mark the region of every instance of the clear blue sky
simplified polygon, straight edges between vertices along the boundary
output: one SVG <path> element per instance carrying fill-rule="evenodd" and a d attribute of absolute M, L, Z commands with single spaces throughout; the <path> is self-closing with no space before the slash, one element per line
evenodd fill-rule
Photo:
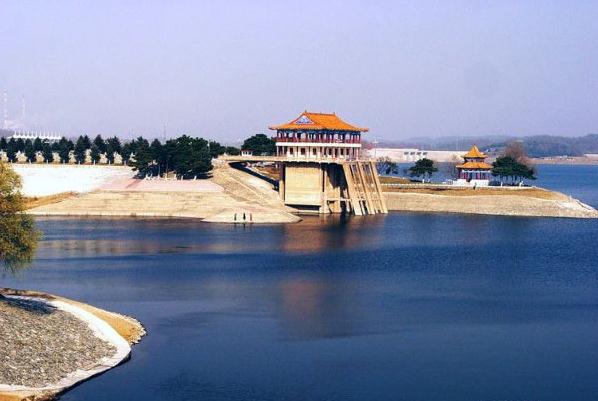
<path fill-rule="evenodd" d="M 160 136 L 165 123 L 169 136 L 182 132 L 229 141 L 265 130 L 267 125 L 289 121 L 304 109 L 337 113 L 348 121 L 371 128 L 370 138 L 387 139 L 427 136 L 493 134 L 529 135 L 534 134 L 582 135 L 598 131 L 598 1 L 514 1 L 470 2 L 330 1 L 19 1 L 0 1 L 0 89 L 8 90 L 10 114 L 18 113 L 22 93 L 26 96 L 28 126 L 74 133 Z"/>

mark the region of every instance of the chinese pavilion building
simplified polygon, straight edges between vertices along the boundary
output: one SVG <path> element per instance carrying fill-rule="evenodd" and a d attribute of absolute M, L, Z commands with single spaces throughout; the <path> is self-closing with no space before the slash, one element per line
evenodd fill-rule
<path fill-rule="evenodd" d="M 354 126 L 340 119 L 336 114 L 314 113 L 305 111 L 288 123 L 268 127 L 277 132 L 274 138 L 276 145 L 276 160 L 279 171 L 279 194 L 284 203 L 304 211 L 310 211 L 318 213 L 337 213 L 348 212 L 359 215 L 365 214 L 388 213 L 374 161 L 362 159 L 361 150 L 361 135 L 369 129 Z"/>
<path fill-rule="evenodd" d="M 485 162 L 487 156 L 478 149 L 476 145 L 473 145 L 469 151 L 463 156 L 465 162 L 456 166 L 458 173 L 458 179 L 456 182 L 457 185 L 473 185 L 486 186 L 489 184 L 491 177 L 491 172 L 492 166 Z"/>
<path fill-rule="evenodd" d="M 361 157 L 361 134 L 368 131 L 368 128 L 360 128 L 347 123 L 339 118 L 336 114 L 314 113 L 305 111 L 298 117 L 286 124 L 268 127 L 272 130 L 277 130 L 275 139 L 277 150 L 277 156 L 290 158 L 311 159 L 333 159 L 356 160 Z"/>

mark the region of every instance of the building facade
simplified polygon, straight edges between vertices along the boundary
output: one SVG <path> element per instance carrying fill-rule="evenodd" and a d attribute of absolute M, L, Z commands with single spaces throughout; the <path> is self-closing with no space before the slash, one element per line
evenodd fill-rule
<path fill-rule="evenodd" d="M 301 159 L 331 159 L 356 160 L 361 157 L 361 134 L 369 129 L 354 126 L 342 121 L 336 114 L 314 113 L 305 111 L 298 117 L 286 124 L 268 127 L 272 130 L 276 130 L 275 143 L 276 141 L 277 156 L 281 157 Z"/>
<path fill-rule="evenodd" d="M 359 215 L 367 214 L 388 213 L 374 162 L 362 158 L 361 134 L 369 129 L 354 126 L 347 123 L 334 114 L 312 113 L 305 111 L 289 123 L 268 127 L 276 132 L 275 140 L 277 161 L 279 172 L 279 193 L 285 204 L 290 205 L 304 212 L 325 213 L 351 213 Z"/>
<path fill-rule="evenodd" d="M 491 179 L 491 172 L 492 166 L 485 162 L 487 156 L 478 149 L 476 145 L 473 145 L 469 151 L 463 156 L 465 162 L 456 166 L 458 173 L 458 178 L 455 183 L 456 185 L 487 186 Z"/>

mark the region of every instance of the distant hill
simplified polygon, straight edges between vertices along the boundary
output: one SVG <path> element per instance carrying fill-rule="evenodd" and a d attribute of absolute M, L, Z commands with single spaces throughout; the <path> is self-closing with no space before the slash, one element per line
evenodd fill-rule
<path fill-rule="evenodd" d="M 569 137 L 546 135 L 529 136 L 525 137 L 505 136 L 479 136 L 459 137 L 417 138 L 398 141 L 381 141 L 377 147 L 387 147 L 416 148 L 430 150 L 456 150 L 467 151 L 472 144 L 476 144 L 480 148 L 491 153 L 499 153 L 509 143 L 515 141 L 521 141 L 530 157 L 572 156 L 579 156 L 589 153 L 598 153 L 598 134 L 588 134 L 588 135 L 577 137 Z"/>

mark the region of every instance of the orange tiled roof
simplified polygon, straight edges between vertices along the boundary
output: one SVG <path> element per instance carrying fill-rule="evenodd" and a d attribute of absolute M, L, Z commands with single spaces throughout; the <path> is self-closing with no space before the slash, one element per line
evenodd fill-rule
<path fill-rule="evenodd" d="M 461 169 L 480 169 L 487 170 L 492 169 L 492 166 L 484 162 L 474 162 L 470 161 L 464 163 L 460 165 L 457 165 L 456 168 Z"/>
<path fill-rule="evenodd" d="M 358 127 L 349 124 L 341 120 L 336 114 L 314 113 L 304 111 L 299 117 L 286 124 L 275 126 L 270 126 L 269 129 L 276 130 L 338 130 L 343 131 L 366 132 L 370 129 Z"/>
<path fill-rule="evenodd" d="M 486 155 L 480 151 L 476 145 L 474 144 L 468 152 L 462 157 L 467 158 L 486 158 Z"/>

